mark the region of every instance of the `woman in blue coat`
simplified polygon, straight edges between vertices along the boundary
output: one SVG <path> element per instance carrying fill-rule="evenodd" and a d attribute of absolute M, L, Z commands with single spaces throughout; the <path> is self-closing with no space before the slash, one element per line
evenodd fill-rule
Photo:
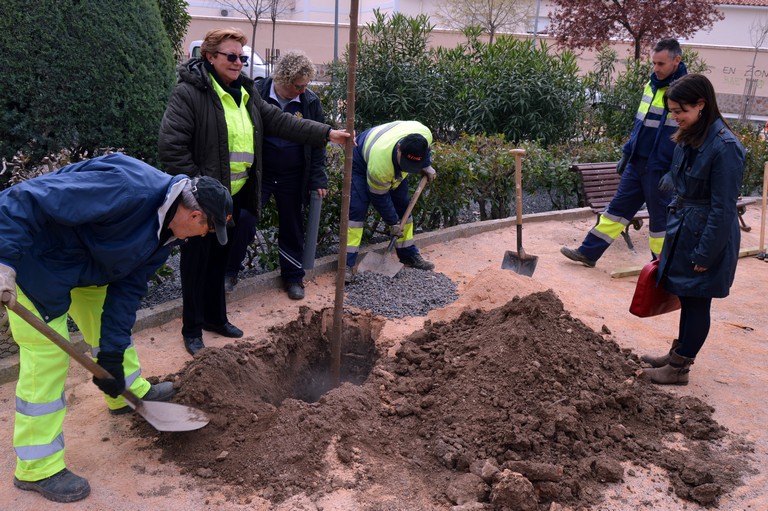
<path fill-rule="evenodd" d="M 710 326 L 710 313 L 712 298 L 725 298 L 734 280 L 740 243 L 740 233 L 736 204 L 739 196 L 745 160 L 745 150 L 722 117 L 716 102 L 715 92 L 709 80 L 704 75 L 690 74 L 672 84 L 665 95 L 665 104 L 679 128 L 672 138 L 677 144 L 669 173 L 662 178 L 659 187 L 673 190 L 673 198 L 668 208 L 666 235 L 659 263 L 659 282 L 669 292 L 680 297 L 681 309 L 678 336 L 667 355 L 660 357 L 642 357 L 654 367 L 645 370 L 645 374 L 653 383 L 687 385 L 689 378 L 689 369 L 707 337 Z"/>

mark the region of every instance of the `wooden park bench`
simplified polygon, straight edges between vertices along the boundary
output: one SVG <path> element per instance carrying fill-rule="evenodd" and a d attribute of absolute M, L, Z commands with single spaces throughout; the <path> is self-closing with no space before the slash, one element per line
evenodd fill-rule
<path fill-rule="evenodd" d="M 571 170 L 579 173 L 581 179 L 578 187 L 579 201 L 591 209 L 597 216 L 597 222 L 599 222 L 599 216 L 607 207 L 617 190 L 621 176 L 616 171 L 617 162 L 600 162 L 596 163 L 578 163 L 572 165 Z M 621 234 L 630 249 L 635 249 L 628 233 L 631 225 L 636 231 L 641 228 L 644 220 L 649 218 L 647 209 L 640 209 Z M 746 211 L 747 206 L 756 202 L 754 198 L 740 198 L 737 202 L 738 217 L 743 231 L 749 232 L 752 228 L 744 222 L 743 215 Z"/>

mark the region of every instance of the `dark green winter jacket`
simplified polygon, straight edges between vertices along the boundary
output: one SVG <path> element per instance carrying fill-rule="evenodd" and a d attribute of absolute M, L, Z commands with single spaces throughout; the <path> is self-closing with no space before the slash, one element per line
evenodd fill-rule
<path fill-rule="evenodd" d="M 162 120 L 159 137 L 159 156 L 165 171 L 171 174 L 185 174 L 191 177 L 202 175 L 214 177 L 227 187 L 231 189 L 227 128 L 223 108 L 201 59 L 194 58 L 177 67 L 178 82 L 173 91 Z M 250 95 L 248 105 L 254 130 L 254 163 L 249 172 L 249 179 L 241 192 L 246 194 L 243 204 L 249 211 L 258 216 L 260 207 L 263 135 L 274 135 L 303 144 L 321 146 L 325 144 L 331 126 L 309 120 L 301 120 L 262 100 L 249 78 L 243 76 L 243 85 Z"/>

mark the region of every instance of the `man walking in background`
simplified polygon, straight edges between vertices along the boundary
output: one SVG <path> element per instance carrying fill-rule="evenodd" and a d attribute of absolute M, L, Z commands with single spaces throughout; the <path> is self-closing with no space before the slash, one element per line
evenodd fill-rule
<path fill-rule="evenodd" d="M 649 245 L 654 259 L 661 253 L 666 227 L 666 208 L 670 201 L 672 188 L 662 177 L 668 172 L 675 146 L 671 138 L 677 129 L 677 124 L 669 115 L 663 101 L 664 94 L 671 83 L 687 74 L 686 65 L 681 61 L 682 49 L 676 39 L 662 39 L 654 46 L 651 57 L 653 65 L 653 71 L 645 87 L 629 140 L 623 147 L 623 155 L 616 168 L 621 178 L 617 192 L 604 212 L 600 215 L 598 223 L 587 235 L 578 249 L 561 247 L 561 253 L 569 259 L 593 268 L 598 260 L 611 244 L 622 232 L 645 202 L 649 215 Z"/>

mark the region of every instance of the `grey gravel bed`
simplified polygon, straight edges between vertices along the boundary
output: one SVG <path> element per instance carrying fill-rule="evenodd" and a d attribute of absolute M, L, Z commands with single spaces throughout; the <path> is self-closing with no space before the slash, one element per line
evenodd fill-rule
<path fill-rule="evenodd" d="M 408 268 L 403 268 L 392 278 L 377 273 L 369 272 L 358 273 L 352 283 L 345 285 L 345 304 L 369 310 L 376 314 L 389 318 L 399 318 L 409 316 L 425 316 L 430 310 L 440 308 L 455 301 L 458 297 L 456 284 L 442 273 Z"/>

